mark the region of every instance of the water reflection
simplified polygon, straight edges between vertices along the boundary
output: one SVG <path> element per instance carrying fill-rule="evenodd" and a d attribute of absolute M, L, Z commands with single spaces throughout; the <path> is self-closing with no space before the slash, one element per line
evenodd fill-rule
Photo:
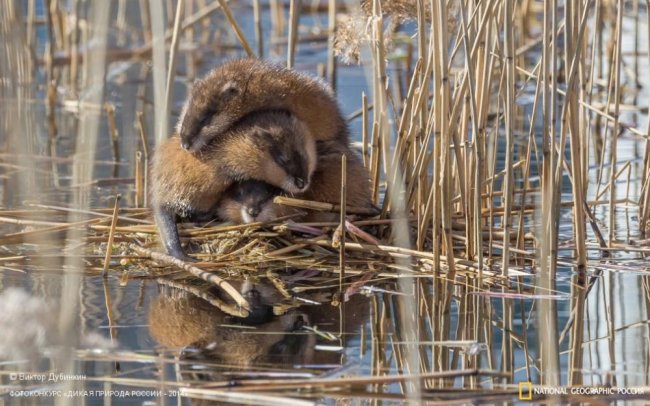
<path fill-rule="evenodd" d="M 340 364 L 343 359 L 342 341 L 359 333 L 367 319 L 367 301 L 364 297 L 353 299 L 347 306 L 351 311 L 345 313 L 341 321 L 341 308 L 330 305 L 329 298 L 320 293 L 303 299 L 328 299 L 320 305 L 305 305 L 284 310 L 279 304 L 286 300 L 273 285 L 266 281 L 255 283 L 245 282 L 240 284 L 241 292 L 251 303 L 251 315 L 243 319 L 226 315 L 207 301 L 189 292 L 175 288 L 163 287 L 159 296 L 152 302 L 148 313 L 149 331 L 157 343 L 176 352 L 180 366 L 178 380 L 222 382 L 236 377 L 242 379 L 264 376 L 287 377 L 316 376 L 325 368 Z M 207 293 L 218 296 L 219 292 L 215 289 L 208 288 Z"/>

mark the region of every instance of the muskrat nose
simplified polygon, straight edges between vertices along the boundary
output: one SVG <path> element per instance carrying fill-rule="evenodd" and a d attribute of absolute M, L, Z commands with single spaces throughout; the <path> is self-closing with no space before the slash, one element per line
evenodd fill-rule
<path fill-rule="evenodd" d="M 189 151 L 191 146 L 191 143 L 187 140 L 181 140 L 181 146 L 184 150 Z"/>
<path fill-rule="evenodd" d="M 255 207 L 248 207 L 247 210 L 246 210 L 249 215 L 254 218 L 258 216 L 260 212 L 259 208 Z"/>
<path fill-rule="evenodd" d="M 297 188 L 302 189 L 305 187 L 305 180 L 301 177 L 295 177 L 294 180 L 294 182 Z"/>

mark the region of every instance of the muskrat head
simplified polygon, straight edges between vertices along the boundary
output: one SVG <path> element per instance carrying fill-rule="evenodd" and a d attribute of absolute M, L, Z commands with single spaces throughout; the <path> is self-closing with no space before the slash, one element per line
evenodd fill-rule
<path fill-rule="evenodd" d="M 200 151 L 214 139 L 221 135 L 239 118 L 245 113 L 239 112 L 242 104 L 244 90 L 242 80 L 230 73 L 220 76 L 211 75 L 202 80 L 196 81 L 182 111 L 178 121 L 176 130 L 180 137 L 182 148 L 192 152 Z"/>
<path fill-rule="evenodd" d="M 229 220 L 236 223 L 248 223 L 273 220 L 277 217 L 277 207 L 273 202 L 273 198 L 281 193 L 282 190 L 262 181 L 252 180 L 247 180 L 234 184 L 227 190 L 222 199 L 219 209 L 219 216 L 225 220 Z"/>
<path fill-rule="evenodd" d="M 265 175 L 263 180 L 290 193 L 302 193 L 309 187 L 312 175 L 316 168 L 316 146 L 314 140 L 302 122 L 287 113 L 287 120 L 280 120 L 264 128 L 259 127 L 253 131 L 252 140 L 260 148 L 266 151 L 268 155 L 264 162 Z M 286 113 L 270 113 L 276 115 Z"/>

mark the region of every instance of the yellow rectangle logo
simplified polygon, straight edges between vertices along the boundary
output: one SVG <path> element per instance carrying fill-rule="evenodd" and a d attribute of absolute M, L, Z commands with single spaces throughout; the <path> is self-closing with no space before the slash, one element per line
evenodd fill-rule
<path fill-rule="evenodd" d="M 519 400 L 532 400 L 532 383 L 530 382 L 520 382 L 519 385 Z"/>

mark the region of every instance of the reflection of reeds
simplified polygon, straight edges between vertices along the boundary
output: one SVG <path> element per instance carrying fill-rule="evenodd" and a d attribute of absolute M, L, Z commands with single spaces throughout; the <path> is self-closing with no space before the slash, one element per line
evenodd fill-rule
<path fill-rule="evenodd" d="M 80 256 L 66 257 L 64 265 L 65 270 L 61 294 L 61 306 L 58 323 L 59 332 L 66 344 L 59 354 L 62 372 L 74 375 L 77 367 L 71 354 L 78 345 L 80 338 L 78 332 L 78 327 L 81 321 L 79 315 L 80 309 L 78 292 L 81 285 L 81 275 L 83 267 L 83 262 Z M 73 160 L 72 181 L 74 185 L 80 185 L 75 192 L 73 198 L 73 207 L 82 210 L 87 210 L 90 203 L 90 184 L 94 177 L 94 164 L 88 157 L 94 157 L 99 138 L 100 118 L 98 112 L 86 109 L 81 109 L 79 122 L 76 149 Z M 85 97 L 86 101 L 92 105 L 102 105 L 104 98 L 104 76 L 106 69 L 105 52 L 107 48 L 109 4 L 93 8 L 91 18 L 93 29 L 92 41 L 98 46 L 97 53 L 93 59 L 85 63 L 84 68 L 86 72 L 93 72 L 89 77 L 89 93 Z M 78 228 L 70 228 L 66 236 L 67 244 L 66 248 L 72 254 L 78 254 L 82 248 L 86 237 L 85 231 Z M 69 212 L 69 222 L 76 222 L 84 220 L 84 216 L 80 211 Z M 73 389 L 80 383 L 70 380 L 65 383 L 66 390 Z"/>

